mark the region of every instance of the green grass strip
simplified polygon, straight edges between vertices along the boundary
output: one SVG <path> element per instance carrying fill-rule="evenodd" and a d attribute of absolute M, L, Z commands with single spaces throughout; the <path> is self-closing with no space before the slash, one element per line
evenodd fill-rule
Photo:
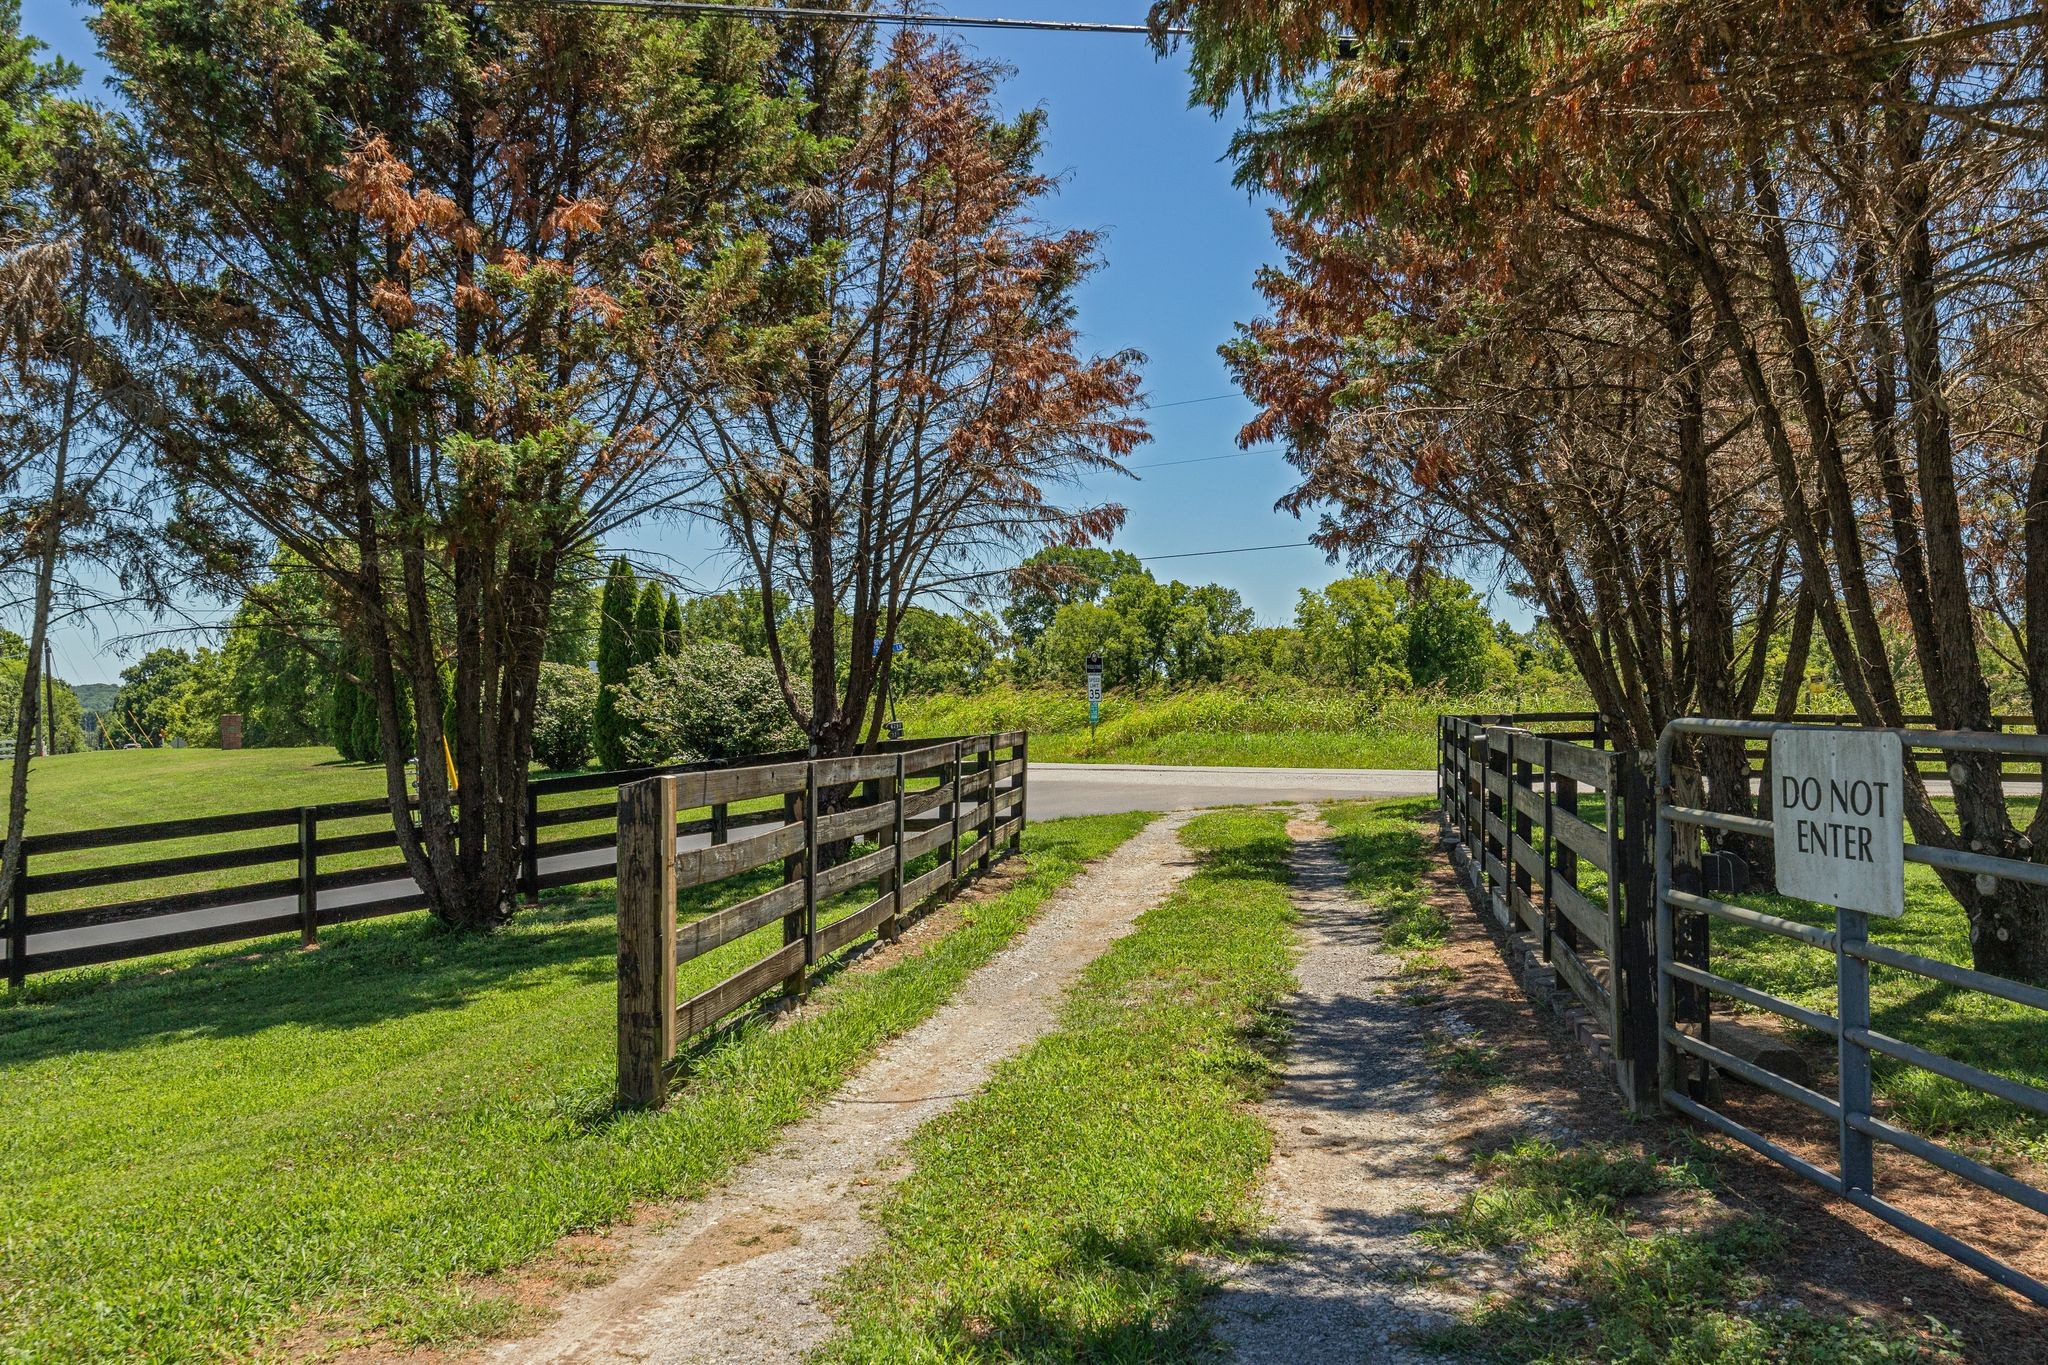
<path fill-rule="evenodd" d="M 1201 1299 L 1211 1282 L 1190 1257 L 1239 1245 L 1257 1224 L 1256 1181 L 1269 1156 L 1269 1134 L 1249 1105 L 1268 1086 L 1280 1031 L 1273 1004 L 1291 984 L 1292 943 L 1284 815 L 1231 811 L 1198 818 L 1182 834 L 1203 860 L 1195 875 L 1088 968 L 1063 1007 L 1058 1029 L 1002 1068 L 982 1093 L 921 1130 L 913 1144 L 914 1170 L 886 1208 L 886 1246 L 852 1270 L 839 1291 L 841 1330 L 825 1357 L 841 1361 L 1031 1360 L 1037 1362 L 1197 1359 L 1211 1350 Z"/>
<path fill-rule="evenodd" d="M 489 1329 L 511 1311 L 505 1302 L 453 1287 L 455 1277 L 498 1272 L 547 1251 L 562 1235 L 619 1220 L 636 1201 L 698 1194 L 817 1105 L 881 1043 L 916 1024 L 1027 924 L 1052 891 L 1140 829 L 1150 817 L 1130 814 L 1045 823 L 1026 831 L 1024 873 L 1000 892 L 965 909 L 962 922 L 884 969 L 827 976 L 805 1012 L 783 1028 L 746 1027 L 692 1057 L 690 1079 L 661 1114 L 614 1112 L 615 936 L 608 898 L 555 901 L 485 939 L 447 935 L 421 916 L 338 929 L 317 953 L 228 954 L 161 976 L 137 976 L 0 1011 L 0 1319 L 0 1359 L 205 1360 L 244 1356 L 315 1316 L 336 1315 L 418 1345 Z M 760 945 L 745 941 L 686 967 L 685 993 L 759 954 Z"/>

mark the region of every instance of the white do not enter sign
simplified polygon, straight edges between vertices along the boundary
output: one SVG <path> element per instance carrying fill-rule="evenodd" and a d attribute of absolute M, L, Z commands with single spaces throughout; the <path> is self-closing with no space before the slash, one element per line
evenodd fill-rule
<path fill-rule="evenodd" d="M 1904 916 L 1903 751 L 1899 737 L 1891 732 L 1787 728 L 1773 733 L 1770 774 L 1777 887 L 1782 895 L 1893 918 Z"/>

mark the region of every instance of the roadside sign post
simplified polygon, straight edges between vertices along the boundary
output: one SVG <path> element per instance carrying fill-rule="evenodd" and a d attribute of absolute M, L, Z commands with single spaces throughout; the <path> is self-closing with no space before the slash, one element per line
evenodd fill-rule
<path fill-rule="evenodd" d="M 1091 738 L 1091 749 L 1099 720 L 1102 689 L 1102 656 L 1098 653 L 1091 653 L 1086 659 L 1086 672 Z"/>
<path fill-rule="evenodd" d="M 1874 1187 L 1873 1139 L 1852 1122 L 1853 1116 L 1869 1114 L 1872 1101 L 1869 966 L 1864 954 L 1870 915 L 1901 919 L 1904 913 L 1903 747 L 1897 733 L 1785 729 L 1772 734 L 1771 770 L 1775 860 L 1779 893 L 1836 907 L 1835 941 L 1838 979 L 1840 1121 L 1838 1125 L 1839 1168 L 1844 1189 L 1870 1194 Z"/>

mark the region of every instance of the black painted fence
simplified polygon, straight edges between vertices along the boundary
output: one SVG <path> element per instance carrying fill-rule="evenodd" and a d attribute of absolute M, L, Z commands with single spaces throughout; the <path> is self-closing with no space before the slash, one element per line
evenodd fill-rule
<path fill-rule="evenodd" d="M 16 988 L 32 975 L 295 933 L 309 946 L 332 925 L 421 910 L 427 905 L 398 852 L 387 801 L 367 800 L 254 811 L 30 836 L 0 939 L 7 980 Z M 542 778 L 530 783 L 519 891 L 530 901 L 546 888 L 603 881 L 615 873 L 617 791 L 647 778 L 806 760 L 806 752 L 792 751 L 733 760 Z M 718 838 L 781 814 L 728 810 L 723 803 L 683 820 L 677 832 Z M 942 740 L 919 740 L 878 745 L 880 751 L 927 747 Z"/>

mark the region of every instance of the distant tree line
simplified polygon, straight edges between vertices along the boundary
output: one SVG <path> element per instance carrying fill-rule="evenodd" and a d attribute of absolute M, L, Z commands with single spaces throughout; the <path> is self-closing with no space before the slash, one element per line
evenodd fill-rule
<path fill-rule="evenodd" d="M 1570 663 L 1547 630 L 1518 631 L 1491 616 L 1474 588 L 1458 578 L 1426 573 L 1412 584 L 1385 573 L 1350 576 L 1299 594 L 1292 625 L 1260 627 L 1235 588 L 1160 581 L 1127 551 L 1056 548 L 1038 552 L 1008 579 L 1008 595 L 995 610 L 944 612 L 913 606 L 899 625 L 891 697 L 971 692 L 993 682 L 1080 686 L 1089 654 L 1101 655 L 1108 686 L 1137 689 L 1280 679 L 1374 696 L 1412 689 L 1457 696 L 1508 685 L 1542 688 L 1562 681 Z M 683 598 L 616 557 L 594 594 L 587 565 L 549 642 L 538 682 L 533 754 L 543 769 L 618 768 L 785 748 L 802 740 L 783 705 L 762 622 L 771 614 L 792 641 L 809 640 L 808 609 L 779 596 L 768 613 L 752 588 Z M 305 576 L 284 573 L 241 610 L 219 649 L 158 648 L 127 668 L 100 724 L 107 743 L 214 745 L 222 714 L 240 714 L 249 747 L 331 744 L 350 762 L 380 761 L 376 709 L 345 646 L 326 658 L 302 642 L 344 638 L 330 620 L 302 619 L 286 630 L 272 618 Z M 810 668 L 809 652 L 799 642 L 784 661 L 801 678 Z M 840 661 L 847 656 L 848 623 L 834 623 Z M 299 593 L 298 607 L 318 613 L 320 600 Z M 401 734 L 412 739 L 410 708 L 401 713 Z"/>
<path fill-rule="evenodd" d="M 1013 652 L 1011 671 L 1017 681 L 1074 681 L 1082 677 L 1087 656 L 1101 656 L 1106 685 L 1136 687 L 1220 682 L 1226 679 L 1279 676 L 1377 694 L 1421 687 L 1459 696 L 1522 678 L 1555 679 L 1569 664 L 1547 629 L 1519 632 L 1492 617 L 1469 583 L 1441 573 L 1420 573 L 1411 582 L 1385 573 L 1340 578 L 1322 589 L 1300 589 L 1293 625 L 1258 627 L 1236 590 L 1215 583 L 1197 586 L 1157 580 L 1134 556 L 1119 550 L 1051 548 L 1034 556 L 1013 576 L 1012 597 L 1001 613 Z"/>

